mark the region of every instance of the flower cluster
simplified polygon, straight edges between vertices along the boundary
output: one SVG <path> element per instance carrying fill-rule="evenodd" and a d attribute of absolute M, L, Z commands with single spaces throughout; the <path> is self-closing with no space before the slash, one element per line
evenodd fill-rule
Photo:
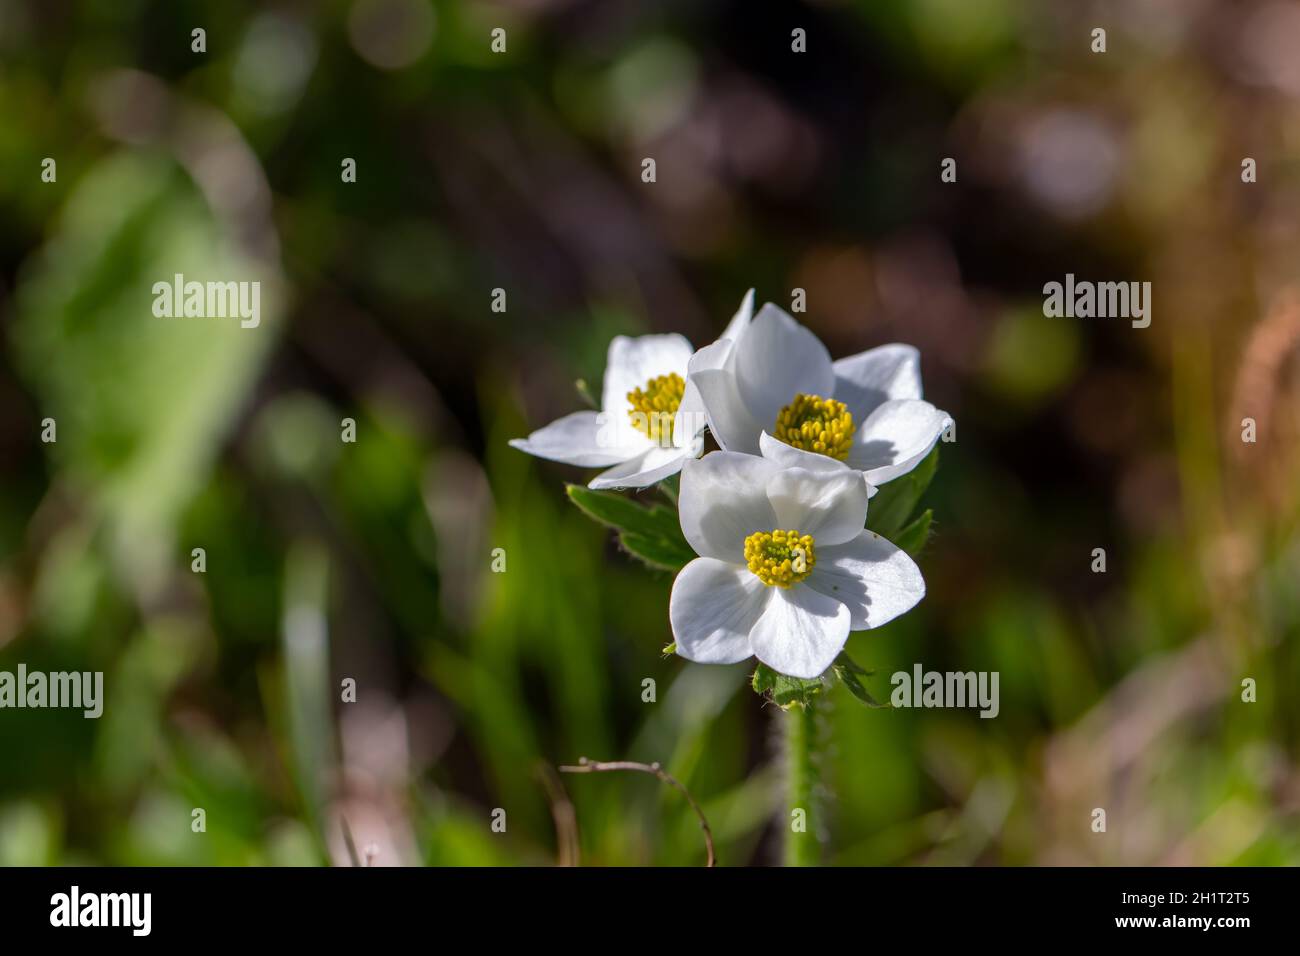
<path fill-rule="evenodd" d="M 573 413 L 510 445 L 535 456 L 579 466 L 606 468 L 588 483 L 591 489 L 644 488 L 681 477 L 677 500 L 680 534 L 696 556 L 683 564 L 672 588 L 668 613 L 678 655 L 702 663 L 733 663 L 754 657 L 778 674 L 807 681 L 821 677 L 839 658 L 850 631 L 876 627 L 916 606 L 926 591 L 919 568 L 903 549 L 867 527 L 868 502 L 880 485 L 906 475 L 930 455 L 952 418 L 923 399 L 918 354 L 914 347 L 893 343 L 834 361 L 814 334 L 770 302 L 754 314 L 752 289 L 719 339 L 695 352 L 682 335 L 618 336 L 609 347 L 600 409 Z M 706 430 L 720 449 L 704 454 Z M 639 540 L 653 537 L 640 529 L 623 534 Z M 619 528 L 619 520 L 595 515 Z"/>

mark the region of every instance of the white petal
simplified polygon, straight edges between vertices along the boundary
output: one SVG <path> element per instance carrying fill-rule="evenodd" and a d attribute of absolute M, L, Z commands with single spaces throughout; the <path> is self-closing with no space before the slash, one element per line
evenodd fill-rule
<path fill-rule="evenodd" d="M 744 660 L 754 655 L 748 636 L 770 598 L 770 589 L 744 567 L 705 557 L 696 559 L 685 566 L 674 581 L 670 599 L 670 621 L 678 653 L 686 659 L 703 663 L 731 664 Z"/>
<path fill-rule="evenodd" d="M 723 449 L 756 455 L 760 453 L 759 440 L 761 427 L 742 402 L 737 387 L 736 377 L 732 372 L 719 369 L 708 369 L 692 375 L 692 380 L 697 387 L 704 406 L 710 431 Z"/>
<path fill-rule="evenodd" d="M 696 351 L 691 357 L 688 363 L 688 373 L 694 373 L 708 369 L 724 368 L 728 355 L 735 346 L 730 340 L 721 339 Z"/>
<path fill-rule="evenodd" d="M 768 482 L 767 493 L 780 528 L 794 530 L 811 535 L 819 553 L 823 546 L 832 546 L 851 541 L 862 531 L 866 520 L 868 504 L 867 486 L 859 473 L 847 468 L 835 472 L 815 471 L 799 468 L 789 468 L 777 472 Z"/>
<path fill-rule="evenodd" d="M 609 345 L 602 392 L 602 410 L 609 415 L 612 424 L 634 434 L 640 434 L 632 425 L 628 413 L 631 407 L 626 396 L 632 390 L 645 387 L 651 378 L 675 372 L 685 379 L 692 350 L 690 343 L 683 336 L 676 334 L 656 334 L 636 337 L 616 336 Z"/>
<path fill-rule="evenodd" d="M 626 411 L 628 406 L 626 395 L 631 390 L 644 387 L 651 378 L 674 372 L 684 377 L 693 351 L 687 339 L 676 333 L 647 335 L 637 337 L 617 336 L 611 341 L 608 351 L 602 397 L 602 408 L 607 411 Z"/>
<path fill-rule="evenodd" d="M 883 402 L 893 399 L 920 399 L 922 395 L 919 352 L 914 346 L 901 344 L 889 344 L 835 361 L 833 367 L 835 378 L 834 397 L 846 405 L 856 421 L 860 423 Z"/>
<path fill-rule="evenodd" d="M 773 437 L 765 431 L 760 435 L 760 448 L 763 457 L 785 468 L 798 468 L 833 473 L 849 470 L 861 476 L 869 498 L 875 495 L 879 489 L 870 483 L 862 473 L 849 468 L 847 464 L 825 455 L 796 448 Z"/>
<path fill-rule="evenodd" d="M 850 611 L 842 602 L 803 585 L 796 585 L 788 589 L 770 588 L 774 593 L 749 635 L 754 653 L 761 661 L 780 673 L 804 679 L 818 678 L 828 668 L 845 645 L 850 629 Z"/>
<path fill-rule="evenodd" d="M 685 461 L 694 457 L 675 447 L 652 447 L 640 456 L 614 466 L 593 478 L 589 483 L 589 487 L 594 489 L 645 488 L 678 472 Z"/>
<path fill-rule="evenodd" d="M 775 438 L 765 430 L 760 434 L 760 449 L 763 457 L 785 467 L 794 467 L 823 472 L 834 473 L 846 470 L 849 466 L 843 462 L 826 455 L 797 448 Z"/>
<path fill-rule="evenodd" d="M 608 420 L 603 414 L 593 411 L 579 411 L 566 416 L 532 433 L 525 439 L 513 439 L 508 443 L 513 447 L 540 458 L 586 467 L 602 467 L 621 462 L 643 453 L 650 439 L 637 443 L 628 442 L 622 430 L 609 427 Z"/>
<path fill-rule="evenodd" d="M 744 539 L 756 531 L 770 531 L 777 527 L 775 514 L 767 496 L 767 483 L 780 470 L 775 464 L 754 456 L 722 451 L 709 454 L 698 460 L 688 460 L 683 467 L 679 498 L 680 523 L 685 537 L 698 554 L 738 564 L 743 562 Z"/>
<path fill-rule="evenodd" d="M 908 472 L 925 457 L 934 446 L 950 419 L 948 415 L 927 402 L 918 400 L 891 400 L 884 403 L 868 416 L 855 435 L 848 459 L 849 465 L 865 472 L 869 482 L 878 485 Z"/>
<path fill-rule="evenodd" d="M 772 427 L 781 408 L 790 403 L 797 393 L 813 394 L 828 398 L 833 390 L 834 376 L 829 353 L 816 336 L 779 308 L 768 302 L 761 310 L 736 346 L 735 367 L 738 394 L 751 415 L 763 427 Z M 759 436 L 755 434 L 753 440 L 756 445 Z"/>
<path fill-rule="evenodd" d="M 915 562 L 903 551 L 884 538 L 870 531 L 863 531 L 857 538 L 845 544 L 816 549 L 816 563 L 805 584 L 818 592 L 845 603 L 851 612 L 853 630 L 877 627 L 913 608 L 925 596 L 925 583 Z"/>
<path fill-rule="evenodd" d="M 708 423 L 706 406 L 695 379 L 696 374 L 705 370 L 722 368 L 732 348 L 732 342 L 719 340 L 696 351 L 689 360 L 685 391 L 674 422 L 674 442 L 681 436 L 693 436 L 699 433 Z"/>
<path fill-rule="evenodd" d="M 701 436 L 708 423 L 707 413 L 698 386 L 693 379 L 687 379 L 683 396 L 673 422 L 673 443 L 683 448 L 693 445 L 697 437 Z"/>
<path fill-rule="evenodd" d="M 752 287 L 746 294 L 739 308 L 725 329 L 720 339 L 725 340 L 737 341 L 744 335 L 752 321 L 755 291 Z"/>

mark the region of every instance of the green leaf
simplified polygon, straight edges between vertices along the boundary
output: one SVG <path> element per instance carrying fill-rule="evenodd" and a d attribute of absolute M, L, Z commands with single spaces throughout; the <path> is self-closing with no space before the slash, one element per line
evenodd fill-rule
<path fill-rule="evenodd" d="M 894 544 L 912 556 L 918 554 L 928 539 L 931 531 L 933 513 L 931 509 L 927 509 L 894 536 Z"/>
<path fill-rule="evenodd" d="M 837 663 L 832 668 L 835 674 L 844 685 L 858 700 L 872 708 L 889 708 L 891 704 L 883 704 L 877 701 L 864 686 L 856 673 L 848 667 Z"/>
<path fill-rule="evenodd" d="M 621 544 L 626 551 L 652 567 L 673 571 L 678 571 L 697 556 L 682 534 L 676 510 L 659 503 L 643 505 L 621 494 L 569 484 L 565 491 L 578 508 L 593 519 L 616 530 Z"/>
<path fill-rule="evenodd" d="M 50 224 L 45 250 L 33 256 L 15 291 L 13 328 L 6 328 L 6 367 L 12 342 L 13 366 L 30 383 L 32 404 L 58 423 L 58 439 L 44 449 L 61 481 L 85 491 L 84 512 L 103 527 L 108 550 L 132 580 L 159 580 L 174 564 L 173 532 L 196 492 L 204 487 L 283 333 L 284 296 L 273 291 L 284 284 L 277 263 L 254 257 L 213 211 L 187 172 L 157 151 L 129 150 L 110 155 L 79 173 L 60 216 Z M 259 327 L 242 328 L 240 319 L 158 319 L 149 308 L 152 284 L 178 274 L 197 282 L 233 279 L 261 282 Z"/>
<path fill-rule="evenodd" d="M 594 490 L 581 485 L 566 484 L 566 493 L 576 506 L 594 520 L 619 530 L 626 530 L 649 537 L 664 537 L 675 538 L 685 544 L 677 516 L 671 509 L 660 503 L 641 504 L 619 493 L 602 490 Z"/>
<path fill-rule="evenodd" d="M 862 668 L 845 651 L 841 651 L 834 662 L 835 666 L 843 667 L 855 674 L 865 676 L 871 676 L 876 672 Z"/>
<path fill-rule="evenodd" d="M 879 703 L 870 693 L 861 681 L 859 676 L 870 676 L 875 672 L 866 670 L 851 659 L 847 652 L 841 652 L 837 657 L 831 669 L 833 673 L 855 697 L 868 706 L 875 708 L 887 708 L 892 705 Z"/>
<path fill-rule="evenodd" d="M 939 449 L 937 443 L 935 448 L 910 472 L 883 485 L 869 503 L 866 527 L 892 540 L 907 523 L 921 497 L 929 485 L 937 468 Z"/>
<path fill-rule="evenodd" d="M 649 537 L 624 531 L 619 534 L 620 544 L 627 552 L 653 567 L 674 571 L 678 571 L 698 555 L 687 545 L 681 545 L 658 538 Z"/>
<path fill-rule="evenodd" d="M 756 693 L 769 696 L 777 705 L 787 710 L 797 706 L 805 707 L 811 704 L 812 698 L 823 690 L 824 684 L 821 679 L 801 679 L 778 673 L 766 665 L 760 663 L 753 674 L 752 686 Z"/>

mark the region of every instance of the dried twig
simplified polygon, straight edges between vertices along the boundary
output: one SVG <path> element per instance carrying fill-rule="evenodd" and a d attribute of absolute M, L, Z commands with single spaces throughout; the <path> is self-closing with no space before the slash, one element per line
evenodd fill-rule
<path fill-rule="evenodd" d="M 618 771 L 635 771 L 649 774 L 677 789 L 685 798 L 700 821 L 704 836 L 707 854 L 706 867 L 714 867 L 716 863 L 712 833 L 706 817 L 701 807 L 686 787 L 664 770 L 658 762 L 648 764 L 632 761 L 590 761 L 585 757 L 581 757 L 577 766 L 562 766 L 558 769 L 563 773 L 584 773 Z"/>

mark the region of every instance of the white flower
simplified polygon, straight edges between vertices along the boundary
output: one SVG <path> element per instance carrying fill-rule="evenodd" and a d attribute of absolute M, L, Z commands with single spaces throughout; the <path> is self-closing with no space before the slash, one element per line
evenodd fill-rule
<path fill-rule="evenodd" d="M 733 344 L 749 326 L 753 318 L 754 289 L 750 289 L 720 337 L 714 342 L 695 352 L 688 361 L 686 386 L 680 409 L 682 414 L 694 421 L 707 423 L 707 412 L 697 385 L 694 380 L 696 374 L 707 369 L 723 367 Z"/>
<path fill-rule="evenodd" d="M 755 456 L 722 451 L 685 464 L 679 498 L 681 526 L 686 538 L 700 557 L 685 566 L 674 581 L 670 602 L 670 620 L 678 654 L 688 659 L 708 663 L 735 663 L 753 656 L 782 674 L 810 679 L 820 676 L 841 652 L 850 631 L 876 627 L 911 609 L 924 596 L 925 586 L 918 567 L 905 552 L 864 527 L 868 503 L 867 487 L 856 471 L 792 468 Z"/>
<path fill-rule="evenodd" d="M 815 335 L 774 304 L 766 304 L 751 321 L 752 291 L 722 339 L 698 351 L 689 364 L 689 388 L 697 392 L 711 431 L 721 448 L 767 457 L 782 464 L 824 470 L 852 469 L 864 473 L 867 483 L 878 486 L 911 470 L 928 454 L 952 419 L 923 399 L 918 350 L 903 344 L 884 345 L 835 362 Z"/>
<path fill-rule="evenodd" d="M 644 488 L 678 472 L 684 461 L 697 457 L 703 449 L 702 434 L 705 422 L 702 409 L 681 411 L 692 347 L 682 335 L 664 334 L 635 337 L 617 336 L 610 343 L 604 376 L 601 411 L 576 411 L 521 439 L 510 440 L 509 445 L 534 456 L 582 467 L 610 467 L 589 482 L 591 488 Z"/>

